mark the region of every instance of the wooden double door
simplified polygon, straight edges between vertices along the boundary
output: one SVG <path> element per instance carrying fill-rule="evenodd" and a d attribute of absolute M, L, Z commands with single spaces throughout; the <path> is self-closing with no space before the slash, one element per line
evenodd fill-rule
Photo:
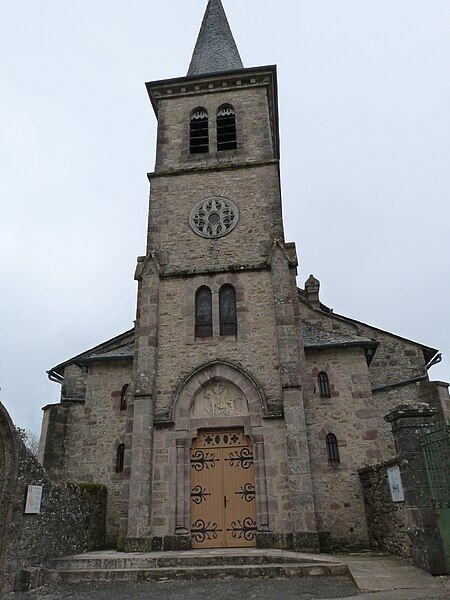
<path fill-rule="evenodd" d="M 256 546 L 257 519 L 253 448 L 244 434 L 243 430 L 202 431 L 193 444 L 190 455 L 191 533 L 194 548 L 246 547 Z"/>

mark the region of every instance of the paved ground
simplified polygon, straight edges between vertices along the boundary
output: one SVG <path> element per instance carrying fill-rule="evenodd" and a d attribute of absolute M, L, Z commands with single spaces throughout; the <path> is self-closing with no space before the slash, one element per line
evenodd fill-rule
<path fill-rule="evenodd" d="M 216 600 L 229 600 L 235 598 L 243 600 L 329 600 L 333 599 L 362 600 L 450 600 L 450 593 L 442 587 L 417 590 L 393 590 L 364 594 L 358 594 L 355 587 L 345 578 L 302 578 L 304 579 L 272 580 L 247 580 L 180 582 L 129 584 L 117 584 L 61 587 L 41 589 L 26 593 L 15 593 L 8 596 L 6 600 L 176 600 L 197 600 L 205 598 Z"/>
<path fill-rule="evenodd" d="M 449 589 L 443 579 L 434 577 L 401 558 L 370 552 L 372 553 L 342 554 L 336 556 L 343 562 L 347 564 L 357 584 L 361 591 L 369 593 L 392 590 L 418 590 L 437 591 L 448 590 L 446 598 L 450 598 Z"/>
<path fill-rule="evenodd" d="M 357 588 L 346 578 L 300 578 L 302 579 L 266 580 L 240 580 L 218 581 L 169 582 L 165 583 L 153 582 L 138 584 L 123 584 L 91 586 L 87 587 L 83 586 L 41 589 L 28 593 L 16 593 L 8 596 L 8 600 L 121 600 L 148 600 L 152 599 L 165 600 L 229 600 L 235 598 L 246 600 L 256 599 L 261 600 L 301 600 L 330 599 L 352 597 L 357 593 Z"/>
<path fill-rule="evenodd" d="M 360 590 L 346 578 L 304 578 L 257 580 L 253 579 L 234 579 L 223 581 L 163 582 L 81 585 L 43 588 L 27 593 L 15 593 L 2 600 L 196 600 L 229 600 L 235 598 L 242 600 L 328 600 L 336 599 L 367 600 L 450 600 L 450 578 L 435 578 L 399 558 L 371 553 L 341 555 L 336 558 L 347 563 Z"/>

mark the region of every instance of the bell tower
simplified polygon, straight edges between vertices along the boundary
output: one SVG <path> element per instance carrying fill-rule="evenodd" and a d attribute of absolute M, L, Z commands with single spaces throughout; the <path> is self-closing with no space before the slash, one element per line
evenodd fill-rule
<path fill-rule="evenodd" d="M 305 420 L 302 371 L 304 362 L 296 278 L 297 259 L 295 245 L 284 242 L 280 184 L 277 76 L 275 65 L 245 69 L 220 0 L 209 0 L 187 77 L 147 83 L 147 90 L 158 121 L 156 168 L 148 175 L 150 183 L 149 219 L 146 256 L 139 257 L 136 273 L 138 293 L 134 366 L 134 398 L 126 454 L 129 478 L 124 505 L 122 532 L 128 549 L 191 548 L 193 527 L 189 506 L 190 488 L 190 452 L 202 432 L 211 428 L 225 430 L 231 426 L 242 433 L 254 452 L 256 520 L 249 535 L 255 545 L 281 544 L 291 548 L 318 549 L 318 541 Z M 245 414 L 235 407 L 249 406 Z"/>

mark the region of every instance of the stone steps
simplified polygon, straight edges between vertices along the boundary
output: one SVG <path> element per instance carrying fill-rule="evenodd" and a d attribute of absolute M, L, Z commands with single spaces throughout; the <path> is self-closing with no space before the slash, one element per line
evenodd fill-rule
<path fill-rule="evenodd" d="M 260 565 L 277 563 L 295 563 L 312 562 L 300 556 L 275 556 L 261 554 L 223 555 L 180 555 L 173 552 L 174 556 L 168 555 L 161 556 L 151 555 L 118 556 L 114 557 L 107 556 L 103 557 L 86 555 L 87 556 L 66 557 L 52 561 L 52 570 L 60 571 L 73 570 L 117 570 L 132 569 L 145 570 L 156 568 L 196 567 L 234 565 Z"/>
<path fill-rule="evenodd" d="M 241 564 L 227 565 L 223 564 L 169 567 L 137 568 L 89 568 L 53 569 L 49 571 L 49 582 L 54 583 L 111 582 L 131 582 L 177 580 L 218 579 L 235 578 L 273 578 L 339 576 L 351 577 L 348 567 L 342 563 L 297 562 L 278 563 L 252 564 Z"/>

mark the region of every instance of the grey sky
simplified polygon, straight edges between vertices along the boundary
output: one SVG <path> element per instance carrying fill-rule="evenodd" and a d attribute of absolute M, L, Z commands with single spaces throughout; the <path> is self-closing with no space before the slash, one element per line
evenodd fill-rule
<path fill-rule="evenodd" d="M 18 424 L 39 431 L 42 405 L 58 401 L 59 386 L 46 380 L 46 369 L 133 326 L 136 290 L 133 278 L 136 257 L 145 251 L 148 187 L 146 173 L 153 169 L 156 125 L 143 81 L 185 75 L 207 0 L 38 0 L 0 0 L 0 397 Z M 450 2 L 446 0 L 223 0 L 245 65 L 279 64 L 284 215 L 287 241 L 296 241 L 300 259 L 299 283 L 314 273 L 322 282 L 322 300 L 339 312 L 443 350 L 445 361 L 432 370 L 432 379 L 447 380 L 450 375 Z"/>

